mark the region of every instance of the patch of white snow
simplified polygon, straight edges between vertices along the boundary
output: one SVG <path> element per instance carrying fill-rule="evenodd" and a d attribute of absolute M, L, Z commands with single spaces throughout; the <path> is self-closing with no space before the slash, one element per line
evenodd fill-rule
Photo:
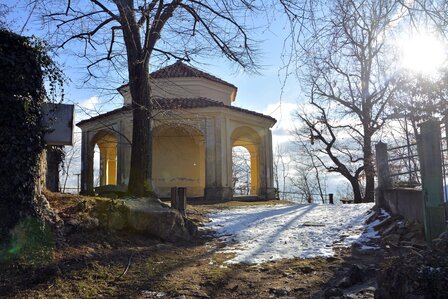
<path fill-rule="evenodd" d="M 362 204 L 330 205 L 302 204 L 248 207 L 223 210 L 209 215 L 211 220 L 206 226 L 214 231 L 228 243 L 226 252 L 233 252 L 237 255 L 227 263 L 248 263 L 253 264 L 287 258 L 309 258 L 322 256 L 326 257 L 334 255 L 333 244 L 342 241 L 344 246 L 348 246 L 354 242 L 361 242 L 376 237 L 373 223 L 368 226 L 366 234 L 362 233 L 366 227 L 364 223 L 373 204 Z"/>

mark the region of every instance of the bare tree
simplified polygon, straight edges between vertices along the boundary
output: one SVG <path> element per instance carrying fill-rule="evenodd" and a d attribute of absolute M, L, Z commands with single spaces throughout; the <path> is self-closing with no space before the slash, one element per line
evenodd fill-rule
<path fill-rule="evenodd" d="M 107 64 L 117 71 L 123 62 L 127 67 L 127 74 L 132 101 L 133 125 L 130 174 L 128 190 L 135 195 L 144 194 L 144 184 L 151 184 L 152 166 L 152 146 L 151 123 L 152 112 L 154 108 L 151 99 L 151 88 L 149 80 L 149 66 L 151 61 L 174 58 L 188 61 L 200 54 L 208 55 L 218 52 L 241 67 L 252 70 L 256 65 L 253 58 L 255 48 L 248 34 L 250 30 L 246 21 L 250 21 L 249 14 L 258 11 L 254 1 L 238 1 L 156 0 L 146 1 L 116 0 L 112 1 L 96 0 L 85 0 L 83 1 L 67 1 L 65 7 L 61 7 L 60 2 L 45 2 L 45 20 L 55 24 L 57 31 L 52 35 L 58 38 L 60 47 L 68 47 L 74 40 L 83 41 L 83 47 L 78 55 L 87 58 L 90 62 L 87 68 L 90 77 L 96 78 L 101 71 L 100 65 Z"/>
<path fill-rule="evenodd" d="M 318 196 L 323 203 L 325 203 L 326 191 L 326 170 L 319 162 L 319 158 L 322 154 L 317 151 L 314 151 L 309 143 L 309 136 L 307 135 L 300 134 L 300 131 L 296 129 L 292 133 L 295 139 L 295 154 L 293 159 L 293 163 L 296 175 L 290 178 L 292 185 L 305 195 L 308 202 L 312 202 L 314 197 Z"/>
<path fill-rule="evenodd" d="M 303 71 L 299 74 L 307 91 L 311 106 L 296 114 L 308 133 L 309 139 L 323 156 L 313 155 L 327 171 L 339 173 L 347 179 L 353 188 L 355 202 L 374 201 L 374 177 L 375 173 L 373 164 L 372 137 L 384 125 L 384 118 L 388 104 L 395 94 L 396 86 L 387 63 L 388 54 L 387 33 L 401 8 L 399 2 L 385 1 L 373 1 L 337 0 L 334 7 L 323 12 L 323 16 L 315 26 L 306 28 L 310 31 L 309 40 L 301 42 L 298 60 L 303 64 Z M 363 178 L 366 185 L 364 194 L 360 183 Z"/>
<path fill-rule="evenodd" d="M 232 168 L 233 186 L 234 192 L 243 195 L 249 195 L 251 190 L 251 161 L 249 152 L 245 149 L 241 147 L 234 147 L 232 150 Z"/>
<path fill-rule="evenodd" d="M 278 191 L 280 199 L 285 200 L 287 193 L 289 169 L 289 163 L 285 162 L 285 160 L 290 160 L 290 153 L 284 149 L 286 148 L 278 144 L 275 153 L 275 158 L 273 162 L 274 178 L 275 187 Z"/>
<path fill-rule="evenodd" d="M 297 115 L 307 128 L 311 140 L 327 158 L 318 160 L 328 171 L 339 173 L 348 180 L 353 189 L 355 202 L 373 201 L 374 177 L 372 142 L 375 135 L 384 124 L 387 108 L 396 94 L 397 83 L 401 78 L 394 68 L 394 59 L 390 41 L 391 35 L 404 27 L 415 26 L 422 22 L 436 26 L 444 35 L 448 13 L 445 1 L 400 1 L 386 0 L 374 1 L 340 0 L 329 2 L 319 0 L 303 1 L 280 0 L 291 20 L 292 33 L 290 58 L 286 67 L 296 69 L 313 107 Z M 361 182 L 365 182 L 364 192 Z"/>

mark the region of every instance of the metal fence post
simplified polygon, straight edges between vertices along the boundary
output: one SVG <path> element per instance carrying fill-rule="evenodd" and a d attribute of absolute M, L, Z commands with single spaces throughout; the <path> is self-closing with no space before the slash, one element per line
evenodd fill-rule
<path fill-rule="evenodd" d="M 440 122 L 435 120 L 430 120 L 420 125 L 421 133 L 418 139 L 418 145 L 421 164 L 423 204 L 425 235 L 427 241 L 431 241 L 445 231 L 445 210 L 443 204 L 443 187 L 441 151 L 441 133 Z"/>

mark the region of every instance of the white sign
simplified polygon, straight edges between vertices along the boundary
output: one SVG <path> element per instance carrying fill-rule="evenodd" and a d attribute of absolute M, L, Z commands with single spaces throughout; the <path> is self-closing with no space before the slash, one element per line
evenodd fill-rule
<path fill-rule="evenodd" d="M 73 145 L 74 109 L 74 105 L 65 104 L 43 103 L 42 106 L 42 119 L 41 124 L 44 129 L 44 138 L 45 144 L 50 145 Z"/>

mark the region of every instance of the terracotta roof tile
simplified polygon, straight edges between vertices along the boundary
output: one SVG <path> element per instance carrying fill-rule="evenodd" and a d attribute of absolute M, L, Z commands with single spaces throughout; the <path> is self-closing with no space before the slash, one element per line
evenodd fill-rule
<path fill-rule="evenodd" d="M 245 109 L 238 107 L 225 105 L 224 103 L 206 98 L 176 98 L 172 99 L 158 98 L 153 100 L 154 109 L 158 110 L 181 109 L 206 108 L 204 107 L 223 107 L 228 109 L 245 113 L 268 119 L 272 121 L 276 122 L 276 120 L 270 116 L 265 115 L 257 112 Z M 123 112 L 127 111 L 131 111 L 132 106 L 128 105 L 91 118 L 86 120 L 81 121 L 77 124 L 78 126 L 89 122 L 94 121 L 113 115 Z"/>
<path fill-rule="evenodd" d="M 203 78 L 235 88 L 237 88 L 236 86 L 210 74 L 193 67 L 185 64 L 180 61 L 153 72 L 150 75 L 151 78 L 164 78 L 187 77 L 198 77 Z"/>

